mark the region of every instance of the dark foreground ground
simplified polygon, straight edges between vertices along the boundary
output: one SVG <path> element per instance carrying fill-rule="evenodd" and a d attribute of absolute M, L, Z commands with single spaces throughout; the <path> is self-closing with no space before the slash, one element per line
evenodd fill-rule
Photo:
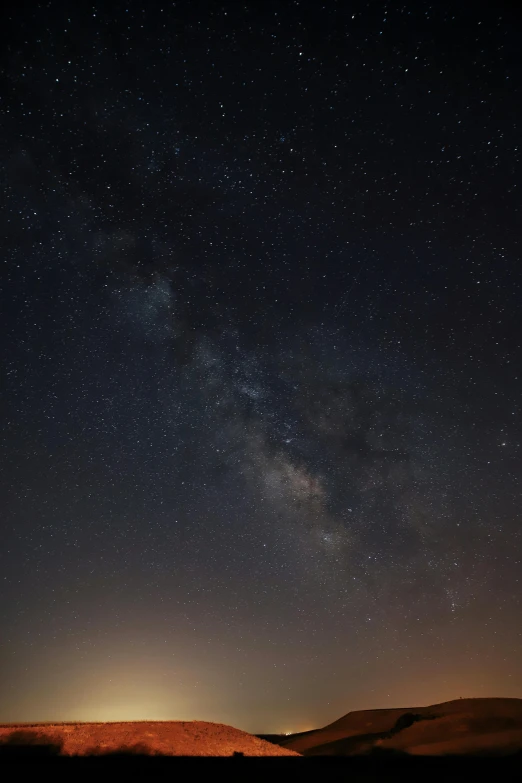
<path fill-rule="evenodd" d="M 21 773 L 58 776 L 62 773 L 69 780 L 82 774 L 100 776 L 105 779 L 167 780 L 180 781 L 187 780 L 218 781 L 247 781 L 262 780 L 271 783 L 278 781 L 344 781 L 396 781 L 422 783 L 426 781 L 472 783 L 476 781 L 492 781 L 500 783 L 507 781 L 522 781 L 522 754 L 510 757 L 488 758 L 473 757 L 459 758 L 441 757 L 405 758 L 303 758 L 249 758 L 240 756 L 227 758 L 122 756 L 82 757 L 73 758 L 46 756 L 41 753 L 23 753 L 20 748 L 18 753 L 0 754 L 0 772 L 5 771 L 6 780 L 18 779 Z"/>

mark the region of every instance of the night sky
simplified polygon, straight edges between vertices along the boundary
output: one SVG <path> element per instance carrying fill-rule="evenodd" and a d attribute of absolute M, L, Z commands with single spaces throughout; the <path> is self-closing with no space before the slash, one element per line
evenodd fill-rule
<path fill-rule="evenodd" d="M 1 150 L 2 350 L 0 612 L 0 721 L 198 719 L 228 723 L 250 731 L 295 731 L 317 727 L 353 709 L 427 704 L 464 696 L 522 696 L 521 367 L 522 264 L 520 259 L 522 106 L 521 13 L 500 2 L 249 2 L 14 3 L 2 23 Z"/>

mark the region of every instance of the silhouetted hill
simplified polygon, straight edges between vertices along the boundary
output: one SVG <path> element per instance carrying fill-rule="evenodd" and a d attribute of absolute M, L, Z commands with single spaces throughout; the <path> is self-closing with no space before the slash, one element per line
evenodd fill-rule
<path fill-rule="evenodd" d="M 307 756 L 317 755 L 336 756 L 375 754 L 444 755 L 464 755 L 469 754 L 510 755 L 522 750 L 522 699 L 480 698 L 457 700 L 425 707 L 400 708 L 351 712 L 323 728 L 283 738 L 280 742 L 282 746 Z"/>

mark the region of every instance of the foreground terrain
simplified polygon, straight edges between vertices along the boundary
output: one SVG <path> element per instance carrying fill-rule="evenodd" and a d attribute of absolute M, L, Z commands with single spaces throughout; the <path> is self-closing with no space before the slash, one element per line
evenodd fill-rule
<path fill-rule="evenodd" d="M 429 706 L 351 712 L 323 728 L 287 737 L 269 738 L 286 748 L 307 756 L 351 756 L 373 754 L 428 756 L 488 755 L 507 756 L 522 751 L 522 699 L 494 698 L 478 698 L 474 699 L 462 699 Z"/>
<path fill-rule="evenodd" d="M 5 756 L 18 754 L 75 756 L 104 755 L 114 753 L 150 756 L 210 756 L 214 757 L 239 755 L 260 757 L 267 756 L 298 756 L 295 752 L 270 743 L 227 725 L 198 721 L 165 721 L 159 722 L 74 723 L 27 725 L 20 726 L 8 725 L 0 726 L 0 754 Z"/>

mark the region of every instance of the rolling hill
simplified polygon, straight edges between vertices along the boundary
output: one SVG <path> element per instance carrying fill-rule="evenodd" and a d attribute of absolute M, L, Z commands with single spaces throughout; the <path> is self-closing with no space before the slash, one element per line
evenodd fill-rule
<path fill-rule="evenodd" d="M 48 749 L 50 754 L 70 756 L 103 755 L 117 753 L 128 753 L 144 755 L 183 756 L 232 756 L 236 754 L 247 756 L 298 756 L 296 752 L 267 742 L 230 726 L 200 721 L 81 723 L 69 723 L 26 725 L 0 725 L 0 756 L 18 748 Z"/>
<path fill-rule="evenodd" d="M 425 707 L 414 707 L 351 712 L 323 728 L 279 739 L 281 746 L 307 756 L 338 756 L 365 755 L 371 753 L 406 753 L 412 755 L 467 755 L 471 754 L 508 755 L 522 750 L 522 699 L 506 698 L 478 698 L 457 700 Z"/>

